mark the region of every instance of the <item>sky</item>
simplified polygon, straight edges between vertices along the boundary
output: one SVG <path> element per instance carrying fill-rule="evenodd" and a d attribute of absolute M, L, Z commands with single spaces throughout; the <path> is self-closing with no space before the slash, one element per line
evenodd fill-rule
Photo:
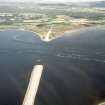
<path fill-rule="evenodd" d="M 87 2 L 100 1 L 105 1 L 105 0 L 39 0 L 41 1 L 45 2 L 43 1 L 56 2 Z M 40 1 L 38 0 L 0 0 L 1 1 L 9 1 L 7 2 L 12 1 L 20 1 L 18 2 L 25 1 Z"/>
<path fill-rule="evenodd" d="M 70 2 L 68 1 L 77 2 L 86 2 L 99 1 L 103 1 L 101 0 L 42 0 L 45 1 L 59 1 L 60 2 L 67 1 Z M 102 0 L 104 1 L 105 1 L 105 0 Z"/>

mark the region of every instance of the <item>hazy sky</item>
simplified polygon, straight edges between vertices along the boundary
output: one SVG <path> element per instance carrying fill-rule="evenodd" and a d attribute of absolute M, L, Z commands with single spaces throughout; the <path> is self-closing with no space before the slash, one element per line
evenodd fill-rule
<path fill-rule="evenodd" d="M 95 1 L 103 1 L 101 0 L 42 0 L 45 1 L 62 1 L 60 2 L 64 1 L 68 1 L 77 2 L 85 2 L 90 1 L 88 2 L 92 1 L 90 2 Z M 105 1 L 105 0 L 102 0 L 104 1 Z"/>
<path fill-rule="evenodd" d="M 105 1 L 105 0 L 0 0 L 1 1 L 47 1 L 54 2 L 52 1 L 57 2 L 85 2 L 90 1 L 88 2 L 97 1 Z"/>

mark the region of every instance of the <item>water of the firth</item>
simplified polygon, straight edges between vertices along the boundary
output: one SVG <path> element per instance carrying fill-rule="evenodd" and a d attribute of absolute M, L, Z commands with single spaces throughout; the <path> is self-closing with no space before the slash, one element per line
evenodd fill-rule
<path fill-rule="evenodd" d="M 39 88 L 36 100 L 36 105 L 90 105 L 97 101 L 105 98 L 105 29 L 101 27 L 99 28 L 92 28 L 86 29 L 68 34 L 66 34 L 62 37 L 46 43 L 46 42 L 41 41 L 39 37 L 33 33 L 29 32 L 13 30 L 3 31 L 0 32 L 0 105 L 21 105 L 27 86 L 31 71 L 33 67 L 33 65 L 39 64 L 43 64 L 44 66 L 44 70 Z"/>

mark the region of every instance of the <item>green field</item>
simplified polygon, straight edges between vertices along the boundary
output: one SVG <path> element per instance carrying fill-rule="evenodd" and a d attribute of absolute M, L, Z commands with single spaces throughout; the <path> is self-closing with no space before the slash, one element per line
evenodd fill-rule
<path fill-rule="evenodd" d="M 62 35 L 66 32 L 69 31 L 86 27 L 91 27 L 101 25 L 105 25 L 105 8 L 92 8 L 78 7 L 60 6 L 59 5 L 59 9 L 57 6 L 47 6 L 43 5 L 45 6 L 39 6 L 32 8 L 24 8 L 26 7 L 19 9 L 21 8 L 15 9 L 16 8 L 12 9 L 8 8 L 8 10 L 2 11 L 1 9 L 0 14 L 0 30 L 13 29 L 22 29 L 36 32 L 42 35 L 43 36 L 45 36 L 53 23 L 53 28 L 52 30 L 51 37 L 55 37 L 61 35 Z"/>

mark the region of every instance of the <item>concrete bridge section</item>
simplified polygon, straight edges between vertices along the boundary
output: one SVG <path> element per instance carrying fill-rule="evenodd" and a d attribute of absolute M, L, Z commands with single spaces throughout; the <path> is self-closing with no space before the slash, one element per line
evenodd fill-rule
<path fill-rule="evenodd" d="M 50 37 L 50 36 L 52 32 L 53 26 L 52 24 L 46 36 L 43 40 L 43 41 L 48 42 L 52 40 Z"/>
<path fill-rule="evenodd" d="M 32 71 L 29 83 L 26 93 L 24 98 L 23 103 L 22 105 L 34 105 L 35 99 L 37 92 L 41 77 L 43 69 L 43 65 L 38 65 L 34 66 Z"/>

